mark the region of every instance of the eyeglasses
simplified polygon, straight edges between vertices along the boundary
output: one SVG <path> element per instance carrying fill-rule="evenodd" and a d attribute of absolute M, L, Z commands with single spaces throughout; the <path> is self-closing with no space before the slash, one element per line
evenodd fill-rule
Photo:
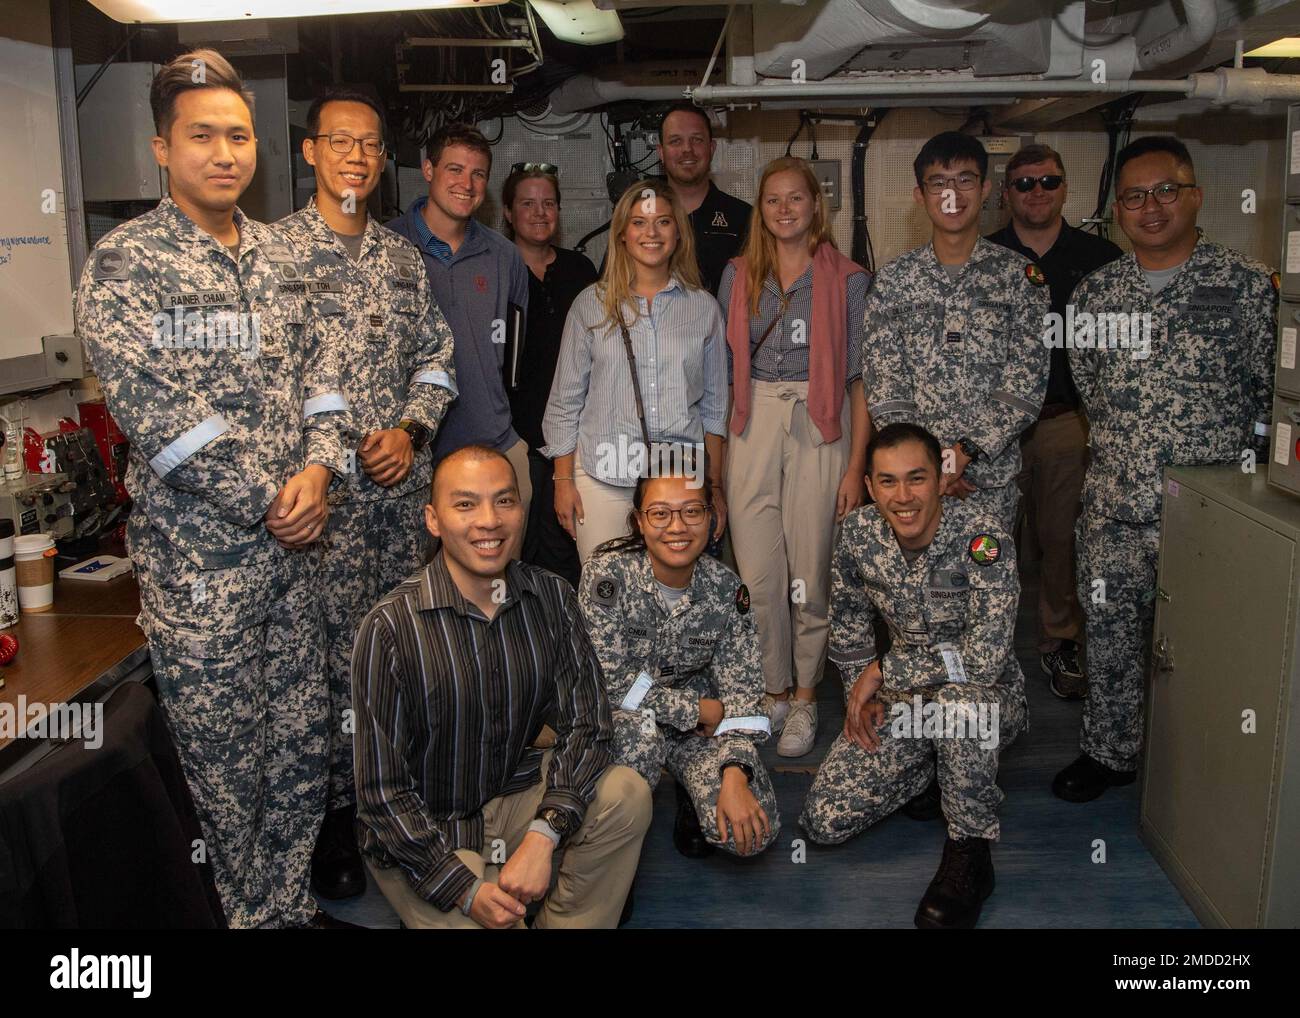
<path fill-rule="evenodd" d="M 678 509 L 670 509 L 665 506 L 656 505 L 642 512 L 649 524 L 657 529 L 664 529 L 668 527 L 674 514 L 680 515 L 683 524 L 690 526 L 697 525 L 705 521 L 708 517 L 709 507 L 703 502 L 692 502 Z"/>
<path fill-rule="evenodd" d="M 557 165 L 544 162 L 519 162 L 512 165 L 511 172 L 532 172 L 536 171 L 557 176 L 559 175 L 559 168 Z"/>
<path fill-rule="evenodd" d="M 385 144 L 382 140 L 373 138 L 357 139 L 345 134 L 332 134 L 328 135 L 317 135 L 313 138 L 328 137 L 331 149 L 335 152 L 342 155 L 350 154 L 358 143 L 362 146 L 363 153 L 368 156 L 377 157 L 383 154 L 385 150 Z"/>
<path fill-rule="evenodd" d="M 926 191 L 933 195 L 941 194 L 947 187 L 952 186 L 961 191 L 969 191 L 978 185 L 981 179 L 980 174 L 968 173 L 962 173 L 955 177 L 931 177 L 924 182 Z"/>
<path fill-rule="evenodd" d="M 1044 191 L 1056 191 L 1064 181 L 1063 175 L 1050 174 L 1037 177 L 1027 176 L 1019 177 L 1009 181 L 1009 185 L 1022 193 L 1030 193 L 1036 185 L 1040 185 Z"/>
<path fill-rule="evenodd" d="M 1178 198 L 1181 190 L 1185 188 L 1197 188 L 1196 184 L 1165 182 L 1151 188 L 1143 189 L 1130 189 L 1117 197 L 1123 207 L 1131 211 L 1138 210 L 1145 206 L 1148 194 L 1154 196 L 1157 203 L 1165 205 L 1174 203 Z"/>

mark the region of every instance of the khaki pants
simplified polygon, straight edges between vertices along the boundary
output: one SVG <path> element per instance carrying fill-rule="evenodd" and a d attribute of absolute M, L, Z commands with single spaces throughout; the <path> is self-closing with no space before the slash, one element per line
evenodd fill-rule
<path fill-rule="evenodd" d="M 799 688 L 815 688 L 822 672 L 829 635 L 828 612 L 831 557 L 837 530 L 835 516 L 837 491 L 848 461 L 851 429 L 849 400 L 846 395 L 841 415 L 842 438 L 827 444 L 806 411 L 807 382 L 753 382 L 750 418 L 744 432 L 729 439 L 726 485 L 731 540 L 741 577 L 749 590 L 758 622 L 766 690 L 770 693 L 784 692 L 793 677 Z"/>
<path fill-rule="evenodd" d="M 651 793 L 644 779 L 631 768 L 611 765 L 598 780 L 595 796 L 576 835 L 556 854 L 551 889 L 535 919 L 534 928 L 616 928 L 638 864 L 642 841 L 651 821 Z M 497 883 L 502 865 L 492 862 L 494 839 L 502 839 L 507 860 L 520 845 L 544 795 L 545 780 L 528 789 L 492 799 L 484 807 L 484 845 L 481 852 L 462 848 L 455 853 L 484 882 Z M 400 867 L 380 868 L 367 859 L 367 866 L 383 894 L 408 928 L 479 929 L 477 922 L 455 909 L 445 913 L 415 893 Z M 542 774 L 549 772 L 551 752 L 543 755 Z"/>
<path fill-rule="evenodd" d="M 1038 609 L 1040 654 L 1057 650 L 1062 640 L 1084 643 L 1084 616 L 1077 598 L 1075 575 L 1075 523 L 1078 518 L 1086 466 L 1086 426 L 1080 413 L 1071 412 L 1037 422 L 1026 434 L 1022 444 L 1022 470 L 1018 478 L 1025 515 L 1022 542 L 1025 552 L 1032 555 L 1035 548 L 1041 557 Z"/>
<path fill-rule="evenodd" d="M 524 531 L 521 535 L 521 550 L 523 537 L 526 532 L 528 516 L 533 492 L 529 460 L 529 450 L 526 442 L 522 440 L 503 452 L 515 470 L 524 526 Z"/>
<path fill-rule="evenodd" d="M 633 506 L 635 488 L 610 484 L 592 477 L 582 468 L 579 458 L 575 453 L 574 472 L 574 483 L 583 505 L 583 522 L 576 525 L 576 541 L 580 560 L 584 567 L 599 544 L 628 534 L 628 515 Z"/>

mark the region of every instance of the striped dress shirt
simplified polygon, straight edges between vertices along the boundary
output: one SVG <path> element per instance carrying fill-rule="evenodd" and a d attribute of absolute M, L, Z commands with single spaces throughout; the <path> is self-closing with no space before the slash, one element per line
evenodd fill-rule
<path fill-rule="evenodd" d="M 751 360 L 751 379 L 763 381 L 805 381 L 809 379 L 809 350 L 813 317 L 813 267 L 811 263 L 789 289 L 790 302 L 783 317 Z M 861 377 L 861 353 L 866 299 L 871 277 L 863 270 L 848 276 L 846 284 L 847 364 L 846 385 Z M 750 336 L 751 352 L 779 310 L 783 295 L 775 275 L 769 274 L 760 297 L 758 315 L 750 317 Z M 728 263 L 719 288 L 718 298 L 724 317 L 728 314 L 736 268 Z M 734 382 L 731 351 L 728 347 L 728 378 Z M 803 322 L 801 333 L 796 328 L 796 322 Z"/>
<path fill-rule="evenodd" d="M 454 853 L 457 848 L 483 849 L 483 807 L 493 798 L 531 788 L 541 780 L 541 751 L 531 746 L 546 721 L 555 726 L 557 738 L 539 814 L 551 806 L 569 813 L 576 831 L 595 793 L 596 781 L 612 760 L 612 721 L 599 662 L 585 630 L 573 591 L 566 581 L 540 568 L 513 561 L 507 566 L 505 597 L 492 621 L 462 595 L 448 573 L 441 550 L 431 564 L 399 585 L 372 609 L 359 628 L 352 660 L 355 766 L 359 817 L 363 826 L 362 851 L 380 866 L 400 865 L 416 893 L 446 912 L 456 905 L 476 878 Z"/>
<path fill-rule="evenodd" d="M 724 435 L 727 398 L 725 325 L 718 304 L 707 290 L 687 288 L 674 278 L 650 300 L 636 296 L 639 314 L 633 323 L 631 307 L 624 310 L 635 357 L 649 435 L 652 442 L 701 444 L 705 434 Z M 550 459 L 576 451 L 586 474 L 613 485 L 633 487 L 637 479 L 617 451 L 642 442 L 630 370 L 618 324 L 607 322 L 596 283 L 579 293 L 569 312 L 543 424 L 547 445 L 540 452 Z M 613 470 L 601 468 L 615 462 Z"/>

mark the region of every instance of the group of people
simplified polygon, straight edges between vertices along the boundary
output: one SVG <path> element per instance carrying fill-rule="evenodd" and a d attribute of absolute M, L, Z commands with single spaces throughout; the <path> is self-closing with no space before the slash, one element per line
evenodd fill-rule
<path fill-rule="evenodd" d="M 666 768 L 678 786 L 674 843 L 685 856 L 761 853 L 782 827 L 772 781 L 755 746 L 775 734 L 782 757 L 810 754 L 817 734 L 816 688 L 829 658 L 845 681 L 846 716 L 797 819 L 811 840 L 837 844 L 896 810 L 948 824 L 943 859 L 916 911 L 918 927 L 973 927 L 993 886 L 1000 753 L 1027 725 L 1023 675 L 1012 648 L 1019 589 L 1013 533 L 1024 505 L 1023 541 L 1041 550 L 1040 654 L 1054 693 L 1085 701 L 1081 754 L 1052 783 L 1061 798 L 1083 802 L 1135 777 L 1142 725 L 1143 655 L 1150 638 L 1162 466 L 1235 460 L 1269 422 L 1276 285 L 1266 268 L 1199 236 L 1200 195 L 1188 150 L 1173 138 L 1140 138 L 1117 156 L 1114 212 L 1133 254 L 1064 223 L 1065 169 L 1059 153 L 1035 144 L 1012 156 L 1003 182 L 1012 223 L 981 239 L 979 209 L 995 185 L 980 141 L 956 131 L 930 138 L 915 159 L 915 200 L 933 224 L 931 240 L 871 274 L 836 250 L 823 193 L 806 162 L 786 156 L 763 168 L 752 209 L 711 182 L 712 128 L 700 109 L 675 106 L 661 124 L 659 155 L 668 181 L 642 180 L 615 202 L 603 268 L 557 245 L 562 203 L 556 166 L 516 164 L 501 190 L 508 238 L 476 221 L 492 173 L 492 147 L 472 126 L 448 124 L 429 139 L 422 168 L 429 192 L 385 228 L 366 213 L 386 160 L 383 108 L 363 92 L 329 92 L 311 105 L 303 151 L 318 184 L 309 206 L 268 227 L 236 208 L 256 166 L 251 102 L 231 65 L 207 49 L 176 57 L 153 80 L 154 155 L 168 173 L 170 196 L 96 245 L 77 289 L 77 326 L 113 413 L 131 443 L 129 540 L 157 684 L 199 815 L 229 925 L 343 927 L 314 904 L 362 893 L 368 872 L 407 927 L 613 926 L 626 916 L 653 790 Z M 1076 313 L 1150 316 L 1147 348 L 1047 329 Z M 511 331 L 523 336 L 523 370 L 502 374 Z M 725 534 L 737 568 L 708 553 Z"/>

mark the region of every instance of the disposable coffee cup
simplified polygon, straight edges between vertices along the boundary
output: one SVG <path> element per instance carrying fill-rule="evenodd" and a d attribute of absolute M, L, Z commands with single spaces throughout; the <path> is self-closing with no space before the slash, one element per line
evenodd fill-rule
<path fill-rule="evenodd" d="M 49 609 L 53 604 L 55 543 L 52 537 L 42 534 L 14 537 L 14 553 L 19 605 L 23 613 L 43 612 Z"/>

